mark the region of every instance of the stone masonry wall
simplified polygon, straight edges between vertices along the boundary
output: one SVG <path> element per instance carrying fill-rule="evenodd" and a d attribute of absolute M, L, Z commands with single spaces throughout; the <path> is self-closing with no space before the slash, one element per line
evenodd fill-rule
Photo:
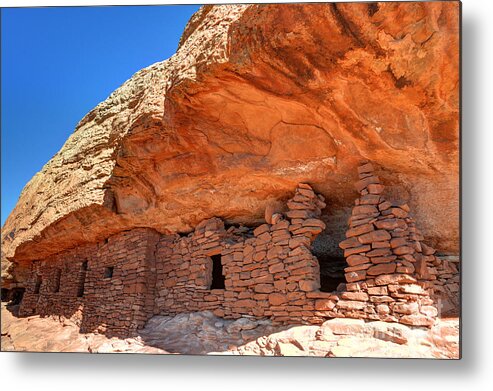
<path fill-rule="evenodd" d="M 372 163 L 365 162 L 358 168 L 359 180 L 355 185 L 360 194 L 355 203 L 349 223 L 349 229 L 346 233 L 347 239 L 340 243 L 349 266 L 345 268 L 348 294 L 353 299 L 342 307 L 340 300 L 337 304 L 344 316 L 377 319 L 419 326 L 432 326 L 437 315 L 437 309 L 433 305 L 433 279 L 428 268 L 436 259 L 435 250 L 423 243 L 423 238 L 414 221 L 409 215 L 409 207 L 405 205 L 393 205 L 382 196 L 384 187 L 374 172 Z"/>
<path fill-rule="evenodd" d="M 215 218 L 203 221 L 188 236 L 162 235 L 151 229 L 139 228 L 117 234 L 98 244 L 83 246 L 31 263 L 31 275 L 20 311 L 22 315 L 38 314 L 70 317 L 78 320 L 82 330 L 124 335 L 135 332 L 153 315 L 172 315 L 184 312 L 211 310 L 217 316 L 228 318 L 247 316 L 259 318 L 270 317 L 275 323 L 292 324 L 306 323 L 319 324 L 329 318 L 344 317 L 395 322 L 419 326 L 432 326 L 437 314 L 435 303 L 446 298 L 448 306 L 454 306 L 458 285 L 458 271 L 454 264 L 435 256 L 435 251 L 425 244 L 406 205 L 393 205 L 382 197 L 384 188 L 375 174 L 370 162 L 359 167 L 359 181 L 355 184 L 360 196 L 355 203 L 345 240 L 339 245 L 344 251 L 347 263 L 345 274 L 347 282 L 341 291 L 320 292 L 320 265 L 312 252 L 312 243 L 326 226 L 320 219 L 322 209 L 326 206 L 323 197 L 306 184 L 299 184 L 292 199 L 287 202 L 288 211 L 284 214 L 266 210 L 266 224 L 253 228 L 239 226 L 226 228 L 222 220 Z M 218 262 L 225 283 L 222 287 L 213 289 L 214 262 Z M 83 295 L 79 294 L 84 280 Z"/>
<path fill-rule="evenodd" d="M 285 216 L 275 213 L 266 217 L 272 224 L 264 224 L 252 230 L 232 227 L 226 231 L 223 222 L 218 219 L 208 220 L 196 227 L 195 231 L 186 237 L 163 237 L 158 244 L 156 260 L 157 264 L 156 313 L 173 314 L 192 311 L 211 310 L 218 316 L 229 318 L 238 318 L 242 316 L 267 317 L 282 323 L 321 322 L 325 313 L 316 310 L 316 298 L 331 298 L 333 294 L 321 292 L 310 294 L 317 291 L 320 286 L 320 274 L 318 262 L 310 251 L 311 243 L 325 226 L 319 218 L 324 207 L 323 197 L 316 195 L 308 184 L 300 184 L 293 197 L 287 204 L 289 210 Z M 215 254 L 220 256 L 225 283 L 224 289 L 210 289 L 212 281 L 212 258 Z"/>
<path fill-rule="evenodd" d="M 79 322 L 82 332 L 97 331 L 118 335 L 127 335 L 143 325 L 152 313 L 153 301 L 147 301 L 148 294 L 153 295 L 154 293 L 149 284 L 155 271 L 153 263 L 155 247 L 160 234 L 152 230 L 142 228 L 117 234 L 98 244 L 79 247 L 32 263 L 32 271 L 20 309 L 20 315 L 38 314 L 44 316 L 54 315 L 73 318 Z M 35 292 L 38 284 L 39 293 Z"/>

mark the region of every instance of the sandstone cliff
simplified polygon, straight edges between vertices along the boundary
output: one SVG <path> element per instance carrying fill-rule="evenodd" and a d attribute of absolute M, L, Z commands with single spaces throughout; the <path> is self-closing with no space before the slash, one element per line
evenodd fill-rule
<path fill-rule="evenodd" d="M 361 158 L 371 159 L 379 169 L 378 174 L 388 186 L 387 198 L 408 203 L 423 234 L 438 251 L 456 253 L 459 245 L 459 184 L 458 180 L 459 106 L 459 2 L 401 3 L 368 3 L 204 6 L 191 18 L 174 57 L 141 70 L 83 118 L 61 150 L 27 184 L 2 230 L 2 258 L 17 262 L 38 259 L 82 243 L 100 240 L 111 234 L 134 227 L 152 227 L 161 232 L 187 232 L 203 219 L 218 216 L 230 223 L 256 224 L 263 221 L 265 207 L 276 208 L 279 200 L 288 200 L 298 182 L 309 183 L 328 200 L 324 218 L 328 227 L 324 249 L 334 254 L 346 228 L 346 220 L 356 193 L 353 188 L 355 168 Z M 11 279 L 12 268 L 4 261 L 1 275 Z"/>

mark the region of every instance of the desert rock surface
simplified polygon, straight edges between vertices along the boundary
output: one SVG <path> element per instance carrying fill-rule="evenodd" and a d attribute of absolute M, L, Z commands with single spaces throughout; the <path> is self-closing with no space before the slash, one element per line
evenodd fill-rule
<path fill-rule="evenodd" d="M 150 319 L 138 335 L 124 339 L 112 338 L 92 333 L 80 334 L 77 325 L 69 319 L 42 318 L 38 316 L 22 318 L 15 317 L 2 303 L 2 351 L 35 351 L 111 353 L 184 354 L 211 354 L 277 356 L 346 357 L 440 358 L 459 359 L 459 327 L 457 319 L 446 319 L 438 321 L 432 329 L 413 328 L 394 323 L 376 322 L 365 323 L 362 319 L 332 319 L 319 326 L 293 326 L 289 327 L 273 326 L 269 320 L 256 320 L 245 318 L 226 320 L 216 317 L 209 311 L 181 314 L 174 316 L 156 316 Z"/>
<path fill-rule="evenodd" d="M 324 251 L 337 254 L 337 243 L 342 239 L 354 194 L 354 171 L 361 158 L 372 160 L 388 187 L 388 198 L 408 202 L 424 236 L 442 253 L 458 253 L 459 211 L 458 153 L 459 133 L 459 52 L 458 48 L 459 2 L 432 2 L 426 3 L 312 4 L 203 6 L 189 21 L 174 57 L 141 70 L 83 118 L 61 150 L 27 184 L 2 230 L 2 275 L 6 281 L 22 280 L 22 266 L 15 277 L 9 260 L 17 263 L 42 258 L 84 243 L 99 241 L 117 232 L 136 227 L 151 227 L 162 233 L 189 232 L 202 220 L 216 216 L 229 223 L 262 224 L 266 207 L 275 210 L 299 182 L 308 183 L 326 198 L 327 206 L 323 218 L 327 224 Z"/>

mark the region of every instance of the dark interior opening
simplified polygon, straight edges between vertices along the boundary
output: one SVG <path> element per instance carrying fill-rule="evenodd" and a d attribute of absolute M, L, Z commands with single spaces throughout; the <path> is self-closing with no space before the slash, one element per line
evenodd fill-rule
<path fill-rule="evenodd" d="M 39 275 L 36 276 L 36 281 L 34 290 L 34 294 L 38 294 L 40 293 L 40 289 L 42 284 L 42 277 Z"/>
<path fill-rule="evenodd" d="M 112 278 L 113 276 L 114 267 L 106 267 L 104 273 L 104 277 L 107 278 Z"/>
<path fill-rule="evenodd" d="M 225 289 L 225 276 L 223 275 L 221 259 L 221 255 L 213 255 L 212 257 L 211 255 L 212 263 L 212 280 L 211 289 Z"/>
<path fill-rule="evenodd" d="M 55 277 L 54 292 L 54 293 L 58 293 L 60 291 L 61 273 L 62 273 L 61 269 L 57 269 Z"/>
<path fill-rule="evenodd" d="M 6 302 L 9 301 L 10 291 L 9 289 L 5 288 L 1 288 L 1 300 L 2 302 Z"/>
<path fill-rule="evenodd" d="M 11 298 L 11 304 L 14 305 L 19 305 L 22 301 L 25 292 L 25 288 L 14 288 L 12 289 Z"/>
<path fill-rule="evenodd" d="M 324 255 L 318 255 L 317 258 L 319 262 L 320 266 L 320 280 L 321 286 L 320 291 L 325 292 L 332 292 L 340 290 L 344 290 L 343 286 L 339 284 L 345 284 L 346 282 L 344 271 L 344 268 L 348 266 L 344 257 L 336 257 Z"/>
<path fill-rule="evenodd" d="M 80 268 L 79 275 L 78 288 L 77 297 L 83 297 L 84 293 L 85 283 L 86 276 L 88 268 L 88 261 L 84 261 L 81 265 L 81 270 Z"/>

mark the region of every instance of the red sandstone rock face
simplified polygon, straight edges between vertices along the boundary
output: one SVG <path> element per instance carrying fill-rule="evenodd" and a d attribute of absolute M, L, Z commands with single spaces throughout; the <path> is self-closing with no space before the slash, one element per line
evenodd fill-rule
<path fill-rule="evenodd" d="M 355 168 L 362 157 L 373 161 L 387 187 L 386 199 L 408 203 L 424 236 L 439 250 L 453 253 L 458 251 L 458 112 L 459 90 L 458 55 L 459 2 L 411 3 L 404 3 L 204 6 L 190 21 L 174 57 L 141 70 L 82 119 L 64 146 L 25 187 L 17 205 L 2 229 L 2 250 L 7 258 L 20 262 L 40 258 L 86 242 L 95 242 L 124 229 L 146 226 L 164 233 L 190 230 L 203 219 L 218 216 L 230 223 L 263 223 L 265 208 L 275 212 L 280 202 L 289 199 L 298 182 L 309 183 L 328 200 L 325 215 L 329 236 L 325 251 L 334 252 L 343 236 L 354 193 Z M 3 277 L 12 271 L 2 269 Z"/>

